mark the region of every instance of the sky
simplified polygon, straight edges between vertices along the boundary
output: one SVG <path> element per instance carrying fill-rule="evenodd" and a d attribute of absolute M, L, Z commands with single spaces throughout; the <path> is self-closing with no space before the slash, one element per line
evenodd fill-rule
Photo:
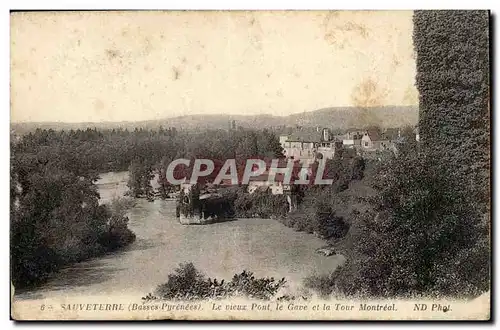
<path fill-rule="evenodd" d="M 375 11 L 239 12 L 191 11 L 145 12 L 41 12 L 11 14 L 11 122 L 75 122 L 138 121 L 193 114 L 261 114 L 286 115 L 336 106 L 418 105 L 418 94 L 415 87 L 415 62 L 412 41 L 412 11 Z"/>

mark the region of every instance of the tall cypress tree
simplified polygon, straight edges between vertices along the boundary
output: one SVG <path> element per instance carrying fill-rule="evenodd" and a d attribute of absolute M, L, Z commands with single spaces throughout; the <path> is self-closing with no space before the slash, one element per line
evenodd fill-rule
<path fill-rule="evenodd" d="M 422 144 L 428 153 L 441 160 L 442 166 L 453 168 L 459 180 L 458 189 L 470 189 L 471 196 L 486 205 L 488 203 L 490 156 L 489 150 L 490 140 L 489 79 L 489 11 L 416 11 L 414 15 L 414 45 L 416 53 L 417 74 L 416 78 L 417 86 L 420 96 L 420 108 L 419 127 Z"/>

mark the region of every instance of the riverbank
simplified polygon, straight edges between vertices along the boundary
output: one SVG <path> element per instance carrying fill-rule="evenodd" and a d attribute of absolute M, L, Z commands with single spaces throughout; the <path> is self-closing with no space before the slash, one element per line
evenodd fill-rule
<path fill-rule="evenodd" d="M 231 278 L 234 274 L 249 270 L 259 277 L 287 278 L 287 284 L 291 290 L 300 288 L 304 278 L 312 274 L 327 274 L 345 261 L 342 256 L 326 257 L 313 252 L 325 245 L 324 241 L 310 234 L 294 231 L 275 220 L 258 218 L 246 218 L 204 226 L 182 226 L 175 216 L 175 202 L 158 200 L 151 202 L 144 200 L 136 200 L 137 204 L 126 213 L 130 220 L 128 226 L 137 235 L 135 241 L 123 249 L 103 256 L 66 267 L 52 277 L 40 287 L 29 292 L 16 293 L 16 299 L 71 297 L 86 295 L 124 295 L 131 294 L 139 297 L 154 290 L 158 284 L 164 283 L 175 268 L 181 263 L 191 262 L 201 271 L 209 277 L 216 278 Z M 105 202 L 123 194 L 126 188 L 126 181 L 105 182 L 110 176 L 102 175 L 103 184 L 98 184 L 101 199 Z M 121 178 L 127 178 L 122 172 Z M 111 176 L 117 177 L 116 173 Z"/>
<path fill-rule="evenodd" d="M 16 285 L 16 292 L 20 293 L 33 291 L 42 286 L 52 278 L 57 277 L 60 271 L 86 261 L 104 257 L 128 246 L 136 240 L 136 236 L 134 232 L 129 229 L 127 225 L 129 220 L 126 214 L 127 210 L 133 207 L 133 202 L 124 198 L 114 200 L 108 205 L 103 206 L 108 214 L 108 221 L 105 228 L 99 231 L 95 230 L 96 236 L 94 240 L 84 245 L 75 238 L 75 243 L 64 250 L 53 251 L 51 255 L 47 255 L 39 262 L 47 263 L 49 268 L 44 268 L 45 274 L 40 271 L 36 279 L 32 279 L 29 285 Z"/>
<path fill-rule="evenodd" d="M 213 208 L 220 209 L 223 202 L 224 214 L 230 217 L 224 216 L 217 220 L 208 221 L 201 223 L 196 221 L 190 222 L 181 222 L 185 224 L 211 224 L 239 218 L 259 218 L 276 220 L 288 227 L 300 232 L 302 231 L 324 240 L 325 244 L 321 249 L 315 251 L 327 257 L 336 254 L 332 246 L 345 236 L 349 230 L 349 213 L 340 214 L 324 201 L 336 196 L 326 196 L 332 192 L 328 189 L 317 189 L 309 188 L 304 199 L 304 192 L 299 190 L 297 198 L 305 200 L 296 209 L 289 213 L 289 206 L 286 195 L 273 195 L 269 189 L 260 189 L 248 194 L 246 186 L 233 186 L 231 187 L 224 187 L 217 190 L 219 206 Z M 349 209 L 354 202 L 350 199 L 356 199 L 359 189 L 346 187 L 350 194 L 355 194 L 342 206 Z M 151 202 L 165 198 L 151 198 L 155 196 L 160 197 L 153 188 L 153 193 L 150 198 L 139 198 Z M 182 216 L 190 212 L 185 209 L 191 205 L 183 205 L 179 211 Z M 357 181 L 353 186 L 360 186 Z"/>

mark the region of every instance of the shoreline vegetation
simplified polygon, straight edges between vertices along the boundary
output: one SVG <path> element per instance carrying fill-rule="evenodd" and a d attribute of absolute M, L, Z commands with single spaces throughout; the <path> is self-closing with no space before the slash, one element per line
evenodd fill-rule
<path fill-rule="evenodd" d="M 327 167 L 327 175 L 335 180 L 331 186 L 305 187 L 297 210 L 283 215 L 285 209 L 278 199 L 259 193 L 249 196 L 236 190 L 227 193 L 236 214 L 276 217 L 287 226 L 328 239 L 334 248 L 346 256 L 347 262 L 324 276 L 312 276 L 304 279 L 304 286 L 324 297 L 332 296 L 381 299 L 404 297 L 466 298 L 475 297 L 490 290 L 490 213 L 490 143 L 488 13 L 483 11 L 414 11 L 414 39 L 417 62 L 416 86 L 419 92 L 419 143 L 413 138 L 403 139 L 396 151 L 372 159 L 349 154 L 348 149 L 338 151 Z M 273 131 L 251 129 L 188 131 L 161 128 L 157 130 L 95 129 L 61 131 L 37 129 L 11 142 L 11 274 L 15 287 L 27 287 L 41 282 L 64 265 L 84 260 L 130 243 L 134 237 L 127 225 L 128 220 L 123 212 L 125 201 L 114 208 L 99 204 L 99 194 L 95 183 L 100 172 L 129 170 L 129 187 L 132 197 L 153 196 L 150 182 L 156 170 L 160 178 L 160 195 L 165 196 L 174 188 L 161 178 L 172 159 L 230 159 L 243 160 L 255 157 L 284 157 L 279 140 Z M 228 282 L 208 279 L 191 265 L 179 267 L 154 294 L 169 299 L 212 295 L 211 288 L 217 287 L 230 296 L 241 290 L 257 295 L 281 288 L 282 282 L 271 278 L 257 279 L 247 270 Z"/>
<path fill-rule="evenodd" d="M 135 241 L 136 236 L 128 227 L 128 218 L 126 214 L 127 210 L 134 206 L 134 201 L 126 198 L 116 198 L 108 204 L 99 205 L 101 218 L 94 217 L 92 226 L 85 228 L 79 228 L 83 233 L 83 239 L 74 238 L 74 228 L 68 228 L 69 233 L 56 233 L 54 228 L 50 228 L 48 232 L 39 235 L 44 238 L 50 236 L 59 236 L 62 241 L 55 240 L 49 245 L 42 246 L 42 237 L 34 237 L 33 242 L 40 245 L 28 247 L 39 253 L 43 251 L 44 255 L 32 256 L 27 254 L 31 252 L 25 246 L 20 246 L 14 249 L 13 254 L 23 256 L 24 260 L 19 261 L 11 260 L 12 274 L 11 280 L 17 292 L 34 289 L 56 274 L 61 268 L 87 260 L 100 257 L 123 248 Z M 15 240 L 26 232 L 19 233 L 23 228 L 19 222 L 11 239 Z"/>
<path fill-rule="evenodd" d="M 230 281 L 224 279 L 220 280 L 208 278 L 198 270 L 195 267 L 192 263 L 185 263 L 178 266 L 172 274 L 168 275 L 168 279 L 165 283 L 158 285 L 155 291 L 141 298 L 145 302 L 157 300 L 172 300 L 185 301 L 209 299 L 224 299 L 244 296 L 251 299 L 262 300 L 269 300 L 276 296 L 281 289 L 285 286 L 286 282 L 285 278 L 277 279 L 270 277 L 256 278 L 253 273 L 245 270 L 238 274 L 235 274 Z M 286 296 L 282 296 L 281 299 Z"/>
<path fill-rule="evenodd" d="M 396 239 L 390 230 L 397 230 L 396 216 L 401 223 L 411 220 L 414 232 L 422 231 L 418 224 L 426 219 L 415 218 L 406 208 L 423 208 L 420 212 L 440 212 L 444 218 L 450 207 L 454 207 L 449 200 L 441 204 L 423 204 L 417 200 L 413 206 L 396 205 L 394 198 L 419 198 L 419 189 L 426 190 L 434 182 L 440 182 L 433 192 L 437 196 L 450 191 L 450 183 L 443 182 L 443 176 L 436 177 L 434 172 L 422 171 L 428 159 L 414 140 L 406 138 L 399 147 L 398 155 L 388 151 L 375 157 L 362 158 L 350 149 L 339 149 L 334 158 L 326 162 L 325 176 L 334 179 L 333 185 L 311 186 L 304 185 L 299 189 L 297 209 L 289 213 L 285 195 L 272 195 L 269 190 L 248 194 L 246 186 L 227 187 L 222 193 L 235 217 L 253 217 L 272 218 L 295 230 L 312 234 L 325 240 L 325 247 L 316 251 L 325 255 L 342 254 L 348 261 L 327 276 L 313 276 L 304 279 L 304 287 L 326 297 L 333 294 L 383 296 L 380 291 L 371 292 L 363 283 L 372 271 L 379 272 L 380 261 L 366 261 L 376 257 L 388 258 L 383 254 L 377 256 L 379 249 L 373 242 L 386 247 L 386 253 L 398 250 L 392 244 Z M 24 137 L 16 146 L 22 150 L 14 153 L 13 180 L 14 211 L 13 257 L 23 257 L 12 267 L 18 283 L 28 283 L 30 287 L 40 283 L 61 267 L 122 248 L 134 240 L 135 236 L 127 226 L 126 210 L 133 205 L 135 198 L 165 198 L 174 188 L 160 183 L 157 193 L 151 186 L 154 171 L 162 169 L 162 162 L 150 165 L 138 158 L 130 165 L 128 188 L 131 196 L 112 201 L 111 205 L 99 205 L 99 196 L 95 183 L 98 176 L 88 169 L 72 168 L 75 164 L 64 158 L 71 153 L 58 153 L 49 158 L 44 158 L 47 152 L 40 140 L 88 133 L 95 134 L 92 130 L 78 132 L 57 132 L 39 131 Z M 484 273 L 478 272 L 470 291 L 473 295 L 484 288 L 478 285 L 484 282 Z M 361 274 L 356 269 L 363 260 L 368 264 Z M 26 227 L 31 229 L 31 241 L 26 241 Z M 477 257 L 482 250 L 473 250 L 468 258 Z M 401 253 L 410 253 L 407 260 L 418 253 L 412 249 Z M 70 229 L 63 233 L 58 230 L 63 223 Z M 354 279 L 365 292 L 361 292 L 351 283 Z M 77 219 L 82 218 L 84 222 L 68 223 L 67 219 Z M 145 146 L 139 145 L 135 153 L 145 152 Z M 449 227 L 450 234 L 455 235 L 455 228 Z M 424 284 L 419 292 L 428 292 Z M 80 176 L 70 174 L 68 167 Z M 63 175 L 48 170 L 58 169 Z M 376 282 L 368 282 L 370 286 L 376 287 Z M 277 140 L 274 135 L 267 133 L 271 139 Z M 446 174 L 447 181 L 454 176 Z M 33 156 L 31 147 L 38 152 Z M 218 142 L 213 140 L 205 139 L 210 143 Z M 398 234 L 400 239 L 408 236 Z M 420 267 L 417 262 L 412 267 Z"/>

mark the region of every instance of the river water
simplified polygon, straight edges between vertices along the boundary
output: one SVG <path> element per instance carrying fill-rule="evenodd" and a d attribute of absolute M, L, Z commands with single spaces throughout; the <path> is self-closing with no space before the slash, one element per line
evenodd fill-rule
<path fill-rule="evenodd" d="M 138 200 L 137 205 L 129 211 L 129 227 L 137 236 L 136 241 L 123 250 L 71 266 L 60 271 L 44 285 L 34 291 L 19 293 L 18 298 L 23 299 L 68 297 L 82 295 L 133 295 L 142 296 L 153 291 L 157 285 L 166 281 L 168 276 L 180 263 L 191 262 L 209 277 L 229 280 L 236 273 L 246 270 L 252 271 L 257 276 L 273 276 L 277 278 L 286 277 L 290 289 L 294 290 L 300 287 L 303 278 L 311 274 L 330 273 L 342 260 L 341 256 L 326 257 L 315 253 L 315 249 L 325 245 L 323 241 L 310 234 L 296 232 L 275 220 L 267 219 L 244 219 L 207 225 L 189 226 L 181 225 L 175 216 L 175 202 L 159 200 L 152 202 Z M 98 184 L 101 196 L 101 202 L 105 203 L 116 197 L 122 197 L 126 189 L 127 172 L 102 174 Z"/>

